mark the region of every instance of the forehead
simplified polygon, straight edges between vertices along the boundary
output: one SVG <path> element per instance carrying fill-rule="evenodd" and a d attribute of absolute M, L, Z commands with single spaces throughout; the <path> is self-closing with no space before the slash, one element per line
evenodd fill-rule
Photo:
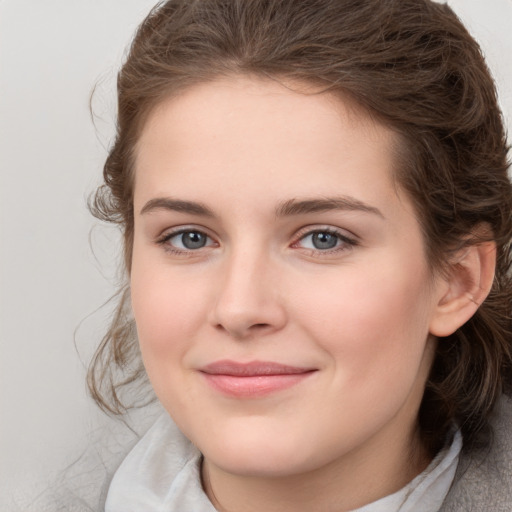
<path fill-rule="evenodd" d="M 178 191 L 189 196 L 197 195 L 203 190 L 218 197 L 231 196 L 232 201 L 241 200 L 249 187 L 261 197 L 283 201 L 295 196 L 313 195 L 328 196 L 347 193 L 365 201 L 386 202 L 386 196 L 396 193 L 392 177 L 395 160 L 396 135 L 391 129 L 378 122 L 351 100 L 328 93 L 319 93 L 311 88 L 265 80 L 244 77 L 219 80 L 195 86 L 176 96 L 163 101 L 151 112 L 143 129 L 135 153 L 135 205 L 150 195 L 167 195 L 171 191 Z"/>
<path fill-rule="evenodd" d="M 252 135 L 253 145 L 266 142 L 264 135 L 269 132 L 259 130 L 266 125 L 278 123 L 285 128 L 293 124 L 295 135 L 308 139 L 320 134 L 324 139 L 328 130 L 336 137 L 340 122 L 350 125 L 355 130 L 365 132 L 367 140 L 387 138 L 390 143 L 396 142 L 397 134 L 380 122 L 347 94 L 341 92 L 331 93 L 322 87 L 285 80 L 281 81 L 243 75 L 223 78 L 195 85 L 159 102 L 146 117 L 136 150 L 146 143 L 148 138 L 155 138 L 156 125 L 166 125 L 167 130 L 174 129 L 174 134 L 190 140 L 202 135 L 219 134 L 226 128 L 239 129 L 246 135 Z M 290 135 L 291 130 L 286 129 L 286 135 Z"/>

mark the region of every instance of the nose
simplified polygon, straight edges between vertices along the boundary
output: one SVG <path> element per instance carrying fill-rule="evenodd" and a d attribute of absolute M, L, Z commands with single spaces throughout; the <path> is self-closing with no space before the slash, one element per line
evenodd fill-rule
<path fill-rule="evenodd" d="M 283 328 L 287 320 L 286 312 L 280 294 L 278 283 L 278 270 L 266 256 L 245 251 L 237 254 L 232 254 L 230 258 L 223 262 L 223 270 L 219 273 L 216 294 L 210 320 L 216 329 L 224 331 L 232 337 L 239 340 L 262 336 L 278 331 Z"/>

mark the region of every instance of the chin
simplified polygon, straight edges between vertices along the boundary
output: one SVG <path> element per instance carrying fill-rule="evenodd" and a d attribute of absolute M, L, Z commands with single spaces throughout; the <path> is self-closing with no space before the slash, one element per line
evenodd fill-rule
<path fill-rule="evenodd" d="M 294 460 L 290 453 L 284 453 L 280 451 L 274 451 L 270 448 L 265 451 L 259 450 L 249 450 L 242 453 L 214 453 L 210 458 L 209 454 L 204 454 L 205 458 L 224 472 L 240 476 L 256 478 L 281 478 L 297 474 L 304 473 L 314 468 L 308 467 L 307 461 L 303 460 Z"/>
<path fill-rule="evenodd" d="M 304 440 L 300 440 L 293 436 L 284 436 L 276 432 L 252 432 L 253 436 L 247 429 L 243 433 L 239 432 L 235 435 L 220 435 L 210 441 L 197 445 L 205 458 L 213 464 L 226 472 L 242 476 L 261 477 L 282 477 L 306 472 L 314 469 L 313 453 L 308 455 L 308 448 Z"/>

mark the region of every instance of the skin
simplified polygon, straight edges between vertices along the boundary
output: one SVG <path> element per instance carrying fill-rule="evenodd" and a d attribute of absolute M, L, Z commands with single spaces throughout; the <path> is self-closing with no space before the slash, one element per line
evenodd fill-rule
<path fill-rule="evenodd" d="M 418 436 L 417 413 L 436 344 L 436 330 L 450 330 L 445 321 L 451 283 L 432 275 L 426 260 L 421 231 L 411 203 L 393 182 L 395 135 L 347 101 L 324 94 L 307 95 L 274 82 L 240 77 L 199 85 L 161 103 L 149 116 L 136 149 L 134 202 L 135 224 L 131 278 L 132 302 L 145 367 L 158 398 L 181 429 L 204 454 L 203 475 L 205 489 L 218 510 L 239 511 L 309 510 L 338 511 L 354 509 L 398 490 L 426 467 L 429 461 Z M 260 396 L 228 397 L 208 384 L 202 371 L 206 364 L 227 359 L 238 362 L 269 361 L 314 370 L 293 386 Z M 192 249 L 183 246 L 183 228 L 197 238 L 203 232 L 205 246 Z M 317 248 L 312 232 L 327 232 L 336 245 L 330 249 Z"/>

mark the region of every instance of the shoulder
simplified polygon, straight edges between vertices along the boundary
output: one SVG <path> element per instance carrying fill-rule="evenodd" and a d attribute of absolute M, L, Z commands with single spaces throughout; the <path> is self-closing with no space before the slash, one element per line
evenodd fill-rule
<path fill-rule="evenodd" d="M 496 407 L 491 420 L 494 435 L 491 446 L 484 450 L 476 450 L 469 453 L 462 452 L 454 482 L 440 512 L 478 512 L 484 510 L 493 510 L 493 512 L 510 512 L 512 508 L 512 412 L 512 398 L 502 397 Z"/>
<path fill-rule="evenodd" d="M 0 510 L 12 512 L 91 512 L 103 510 L 109 484 L 115 472 L 126 456 L 140 440 L 161 413 L 160 407 L 156 403 L 138 411 L 131 411 L 122 417 L 112 417 L 101 415 L 91 419 L 91 427 L 87 437 L 87 443 L 76 446 L 75 458 L 71 459 L 68 465 L 52 475 L 45 475 L 46 482 L 34 482 L 20 493 L 5 495 L 0 490 Z"/>

